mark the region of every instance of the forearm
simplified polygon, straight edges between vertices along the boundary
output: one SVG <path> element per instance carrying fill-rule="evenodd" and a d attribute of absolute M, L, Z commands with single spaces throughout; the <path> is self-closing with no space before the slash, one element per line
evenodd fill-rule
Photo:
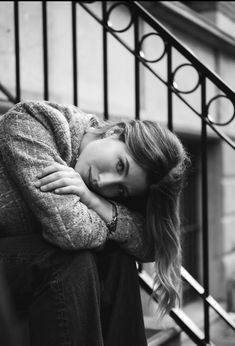
<path fill-rule="evenodd" d="M 43 123 L 44 119 L 38 121 L 28 113 L 12 111 L 5 115 L 1 120 L 0 139 L 0 150 L 3 156 L 4 165 L 6 165 L 9 175 L 22 196 L 23 196 L 28 207 L 38 220 L 42 227 L 43 236 L 49 241 L 60 247 L 68 249 L 75 249 L 94 248 L 104 244 L 107 237 L 107 228 L 105 223 L 101 217 L 94 211 L 79 201 L 78 197 L 74 195 L 61 196 L 54 193 L 47 192 L 43 192 L 35 186 L 37 174 L 54 162 L 56 158 L 60 157 L 56 143 L 53 139 L 51 133 Z M 68 145 L 67 152 L 71 152 L 68 141 Z M 61 120 L 61 126 L 65 126 Z M 64 141 L 61 146 L 65 147 Z"/>

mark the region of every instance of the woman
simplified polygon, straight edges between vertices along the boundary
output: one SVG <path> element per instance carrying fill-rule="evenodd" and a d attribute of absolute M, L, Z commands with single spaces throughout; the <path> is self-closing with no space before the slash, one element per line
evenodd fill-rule
<path fill-rule="evenodd" d="M 56 257 L 52 280 L 48 264 L 54 258 L 49 243 L 66 250 L 102 249 L 108 240 L 116 243 L 136 259 L 142 261 L 156 261 L 156 293 L 159 299 L 160 311 L 167 312 L 177 301 L 180 276 L 180 253 L 178 203 L 187 159 L 184 149 L 177 137 L 154 122 L 147 122 L 134 121 L 100 125 L 94 116 L 85 114 L 75 107 L 59 105 L 55 103 L 29 101 L 18 104 L 2 117 L 0 128 L 1 178 L 8 184 L 2 189 L 1 210 L 1 220 L 2 236 L 4 240 L 11 235 L 13 239 L 22 234 L 41 233 L 48 243 L 49 250 L 44 248 L 45 244 L 39 246 L 37 241 L 33 241 L 36 249 L 42 248 L 44 252 L 43 266 L 36 261 L 36 266 L 39 271 L 36 299 L 35 292 L 30 305 L 34 307 L 31 320 L 34 342 L 37 346 L 35 335 L 35 324 L 38 324 L 40 307 L 45 299 L 44 293 L 48 294 L 48 277 L 45 281 L 45 272 L 49 272 L 51 285 L 63 282 L 58 292 L 53 294 L 62 295 L 65 283 L 59 275 L 68 257 L 67 251 Z M 64 342 L 73 337 L 76 345 L 85 344 L 102 344 L 102 337 L 95 343 L 84 336 L 83 341 L 76 340 L 78 334 L 84 334 L 84 330 L 76 334 L 70 323 L 81 318 L 78 311 L 69 312 L 64 306 L 59 310 L 64 332 L 60 339 Z M 97 308 L 96 321 L 92 322 L 96 329 L 103 329 L 105 344 L 109 344 L 107 335 L 112 333 L 104 331 L 104 324 L 108 330 L 112 323 L 107 323 L 107 315 L 99 324 Z M 147 206 L 146 210 L 134 210 L 136 205 L 130 203 L 128 208 L 126 201 L 138 198 L 141 195 Z M 73 282 L 70 288 L 70 294 L 73 286 L 76 305 L 82 304 L 77 298 L 88 292 L 81 292 L 81 286 Z M 84 251 L 76 252 L 76 259 L 72 271 L 79 267 L 79 276 L 88 264 L 81 266 L 82 260 L 77 258 Z M 51 321 L 58 319 L 58 312 L 50 313 L 55 307 L 49 305 L 47 312 Z M 98 286 L 96 277 L 93 282 L 85 285 L 96 291 L 92 296 L 97 297 Z M 86 312 L 85 326 L 92 315 L 86 303 L 82 310 Z M 43 326 L 41 335 L 45 333 L 47 327 L 41 322 Z M 98 253 L 98 263 L 105 264 Z M 61 310 L 68 318 L 61 317 Z M 126 345 L 135 344 L 129 340 Z M 28 242 L 32 249 L 32 240 Z M 90 263 L 90 267 L 94 267 L 94 263 Z M 66 327 L 69 319 L 70 325 Z M 100 335 L 100 331 L 95 332 Z"/>

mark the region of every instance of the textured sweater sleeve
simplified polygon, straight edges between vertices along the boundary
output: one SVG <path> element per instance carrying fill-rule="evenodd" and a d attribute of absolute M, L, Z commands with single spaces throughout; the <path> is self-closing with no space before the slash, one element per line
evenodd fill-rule
<path fill-rule="evenodd" d="M 52 121 L 46 117 L 44 108 L 46 107 L 60 119 L 61 117 L 61 124 L 57 122 L 60 126 L 56 129 L 59 133 L 66 122 L 62 113 L 47 106 L 42 109 L 40 103 L 31 104 L 31 109 L 27 103 L 21 103 L 4 115 L 1 120 L 0 133 L 0 149 L 3 156 L 4 162 L 12 179 L 29 207 L 40 222 L 42 226 L 42 231 L 45 239 L 58 246 L 65 249 L 76 249 L 93 248 L 102 245 L 106 241 L 107 235 L 107 228 L 105 222 L 92 210 L 88 209 L 85 205 L 80 202 L 78 197 L 72 194 L 64 195 L 58 195 L 48 192 L 44 193 L 34 186 L 37 178 L 37 174 L 44 168 L 52 164 L 59 157 L 71 159 L 69 144 L 71 140 L 69 137 L 69 127 L 63 129 L 63 133 L 68 144 L 58 145 L 53 133 L 55 128 Z M 57 135 L 61 137 L 62 132 Z"/>

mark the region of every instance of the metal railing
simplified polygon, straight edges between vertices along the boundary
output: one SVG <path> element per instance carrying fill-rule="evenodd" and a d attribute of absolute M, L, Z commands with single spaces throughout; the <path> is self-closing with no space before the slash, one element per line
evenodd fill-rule
<path fill-rule="evenodd" d="M 210 344 L 210 334 L 209 305 L 228 323 L 231 328 L 235 329 L 235 325 L 230 317 L 209 294 L 209 270 L 208 247 L 208 196 L 207 173 L 207 126 L 209 126 L 224 140 L 233 148 L 235 148 L 235 144 L 228 136 L 217 129 L 214 125 L 227 125 L 233 121 L 235 116 L 234 111 L 230 119 L 221 124 L 212 120 L 209 114 L 209 109 L 213 101 L 223 97 L 228 99 L 234 107 L 235 94 L 220 78 L 207 68 L 159 23 L 136 2 L 131 2 L 128 4 L 124 2 L 116 2 L 108 8 L 107 2 L 102 1 L 102 19 L 100 19 L 82 2 L 78 2 L 91 16 L 103 26 L 103 62 L 104 84 L 104 110 L 105 118 L 108 118 L 108 101 L 107 68 L 108 63 L 107 56 L 107 32 L 117 39 L 135 58 L 135 116 L 138 120 L 140 116 L 140 63 L 144 66 L 163 83 L 167 86 L 168 92 L 168 128 L 173 131 L 173 104 L 172 99 L 173 93 L 179 97 L 195 114 L 201 118 L 201 135 L 202 177 L 202 211 L 203 245 L 203 289 L 197 290 L 199 285 L 190 275 L 184 268 L 182 271 L 182 277 L 198 292 L 204 303 L 204 335 L 200 333 L 190 320 L 186 318 L 182 311 L 172 310 L 171 316 L 184 331 L 199 345 Z M 155 60 L 156 63 L 162 59 L 166 54 L 167 60 L 167 80 L 163 80 L 150 66 L 144 56 L 142 49 L 143 43 L 150 35 L 157 35 L 162 38 L 164 45 L 163 54 Z M 127 31 L 132 25 L 134 28 L 134 49 L 130 47 L 117 35 L 120 30 L 113 29 L 109 15 L 120 5 L 125 6 L 130 13 L 131 20 L 122 32 Z M 186 92 L 178 90 L 174 81 L 177 71 L 185 66 L 189 66 L 195 69 L 198 74 L 198 82 L 192 90 Z M 189 104 L 183 96 L 186 93 L 193 93 L 197 88 L 201 88 L 201 111 L 199 112 Z M 178 66 L 173 71 L 172 64 L 172 50 L 173 48 L 182 54 L 189 62 Z M 219 94 L 208 100 L 206 96 L 206 84 L 208 79 L 220 90 Z M 139 25 L 141 19 L 146 22 L 152 27 L 153 32 L 141 36 L 139 33 Z M 148 285 L 142 272 L 140 276 L 142 286 L 151 293 L 152 283 Z"/>
<path fill-rule="evenodd" d="M 102 14 L 100 19 L 92 10 L 89 2 L 71 1 L 71 21 L 72 25 L 71 32 L 73 52 L 72 56 L 73 62 L 73 104 L 78 105 L 77 54 L 77 30 L 76 5 L 80 6 L 96 20 L 102 26 L 103 60 L 103 107 L 104 119 L 109 119 L 108 56 L 108 43 L 107 36 L 109 32 L 134 58 L 135 70 L 135 87 L 134 94 L 136 119 L 140 119 L 140 67 L 143 66 L 167 87 L 168 128 L 174 131 L 174 118 L 173 95 L 177 96 L 195 115 L 201 119 L 201 146 L 202 168 L 202 220 L 203 266 L 203 287 L 197 283 L 183 267 L 182 276 L 195 290 L 203 300 L 204 306 L 204 333 L 202 333 L 182 311 L 173 309 L 170 315 L 176 322 L 191 338 L 197 345 L 212 345 L 210 335 L 209 310 L 211 306 L 224 320 L 229 326 L 235 330 L 235 325 L 228 314 L 222 308 L 210 295 L 209 278 L 208 231 L 208 193 L 207 170 L 207 128 L 209 127 L 224 141 L 235 150 L 235 143 L 229 135 L 217 128 L 233 123 L 235 115 L 235 93 L 214 73 L 210 70 L 137 2 L 119 2 L 109 3 L 105 1 L 100 2 L 102 7 Z M 19 14 L 18 1 L 14 1 L 14 7 L 16 84 L 15 97 L 0 83 L 0 89 L 10 102 L 17 103 L 21 98 L 20 59 Z M 48 78 L 48 52 L 47 3 L 45 0 L 42 4 L 43 70 L 44 74 L 44 99 L 47 100 L 51 97 Z M 230 118 L 225 121 L 213 120 L 210 114 L 212 103 L 225 98 L 234 107 Z M 191 90 L 180 90 L 175 80 L 178 72 L 185 68 L 190 68 L 196 71 L 198 78 L 197 82 Z M 145 57 L 143 49 L 144 44 L 149 37 L 155 35 L 161 39 L 164 47 L 161 55 L 155 59 L 150 61 Z M 118 30 L 113 27 L 110 18 L 111 14 L 120 6 L 124 6 L 130 15 L 130 21 L 124 29 Z M 153 281 L 144 271 L 139 275 L 141 286 L 151 295 Z M 166 58 L 167 72 L 166 80 L 153 69 L 152 64 L 161 61 Z M 200 112 L 184 97 L 196 91 L 200 91 Z M 129 46 L 125 41 L 120 38 L 119 33 L 129 30 L 132 26 L 133 34 L 134 48 Z M 173 49 L 180 53 L 188 61 L 173 68 L 174 62 Z M 216 95 L 208 98 L 207 85 L 210 81 L 218 91 Z M 150 26 L 152 31 L 146 34 L 140 33 L 140 24 L 141 20 Z"/>
<path fill-rule="evenodd" d="M 224 126 L 229 124 L 234 120 L 235 114 L 235 93 L 214 73 L 210 70 L 193 54 L 186 48 L 167 30 L 154 18 L 137 2 L 116 2 L 108 7 L 106 1 L 102 1 L 102 19 L 98 18 L 96 14 L 83 2 L 78 2 L 93 18 L 103 26 L 103 56 L 104 62 L 103 66 L 104 80 L 104 110 L 105 118 L 108 118 L 107 54 L 107 32 L 115 38 L 135 57 L 135 118 L 140 119 L 140 64 L 150 71 L 154 76 L 167 86 L 168 120 L 168 128 L 173 131 L 173 94 L 180 98 L 197 116 L 201 118 L 201 146 L 202 168 L 202 214 L 203 280 L 203 287 L 199 285 L 183 267 L 182 270 L 182 276 L 195 290 L 203 300 L 204 304 L 204 334 L 200 332 L 191 320 L 180 310 L 172 309 L 171 316 L 176 322 L 192 339 L 197 345 L 204 345 L 211 344 L 210 331 L 209 308 L 210 306 L 220 315 L 229 326 L 235 330 L 235 324 L 228 314 L 222 308 L 210 295 L 209 282 L 209 260 L 208 237 L 208 207 L 207 156 L 207 127 L 209 126 L 215 132 L 235 150 L 235 144 L 231 138 L 226 134 L 218 130 L 217 126 Z M 186 66 L 195 70 L 198 75 L 198 80 L 195 86 L 191 90 L 187 91 L 179 90 L 175 82 L 175 78 L 178 71 Z M 221 122 L 213 120 L 209 112 L 212 103 L 221 98 L 225 98 L 231 103 L 233 110 L 230 119 Z M 144 41 L 151 35 L 156 35 L 161 37 L 164 47 L 163 52 L 159 57 L 154 60 L 148 61 L 145 57 L 142 49 Z M 119 6 L 125 6 L 130 15 L 130 21 L 124 29 L 118 30 L 113 28 L 110 18 L 111 13 L 116 10 Z M 184 95 L 193 93 L 200 88 L 201 98 L 201 111 L 196 110 L 185 98 Z M 167 79 L 165 80 L 153 69 L 149 63 L 156 63 L 162 60 L 166 56 L 167 62 Z M 134 29 L 134 49 L 121 39 L 118 33 L 129 30 L 132 25 Z M 172 51 L 174 47 L 187 61 L 173 69 L 173 58 Z M 140 283 L 151 295 L 153 281 L 146 279 L 147 272 L 140 274 Z M 208 99 L 207 94 L 207 84 L 209 80 L 219 90 L 218 94 Z M 152 28 L 152 32 L 140 35 L 139 25 L 141 20 L 148 24 Z"/>

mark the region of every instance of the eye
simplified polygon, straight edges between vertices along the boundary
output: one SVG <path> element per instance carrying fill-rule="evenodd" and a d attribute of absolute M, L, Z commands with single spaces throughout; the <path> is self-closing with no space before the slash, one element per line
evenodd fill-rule
<path fill-rule="evenodd" d="M 124 163 L 122 159 L 119 159 L 116 165 L 117 172 L 121 174 L 124 170 Z"/>

